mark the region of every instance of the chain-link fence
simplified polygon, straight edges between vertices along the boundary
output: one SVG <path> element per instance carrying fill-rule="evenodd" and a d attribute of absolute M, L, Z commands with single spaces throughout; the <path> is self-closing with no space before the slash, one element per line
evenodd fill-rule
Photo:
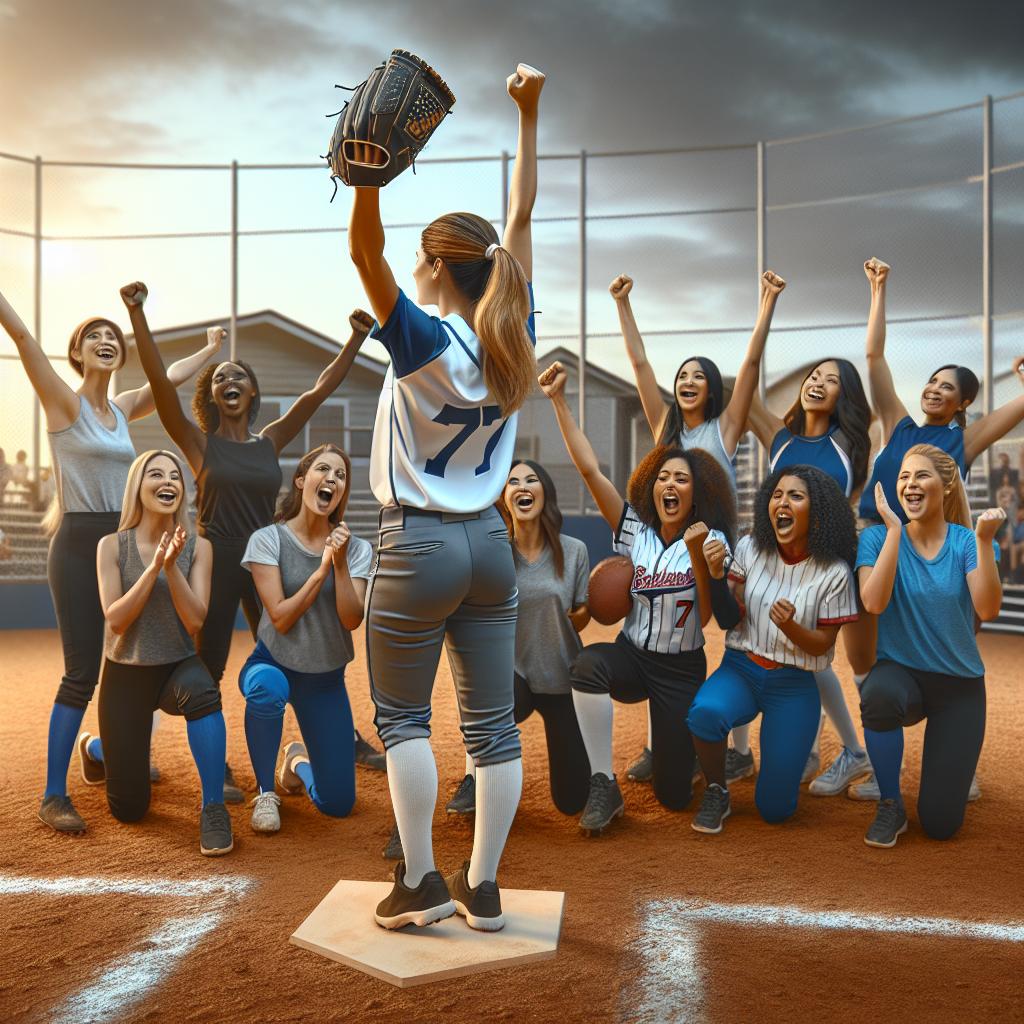
<path fill-rule="evenodd" d="M 890 262 L 888 354 L 904 404 L 916 410 L 921 386 L 934 366 L 951 361 L 976 367 L 985 387 L 975 407 L 980 413 L 1015 396 L 1013 361 L 1024 349 L 1024 92 L 929 114 L 807 136 L 726 147 L 543 155 L 534 224 L 535 280 L 540 355 L 562 346 L 596 369 L 573 377 L 573 393 L 603 462 L 620 478 L 648 441 L 607 285 L 620 272 L 636 278 L 632 302 L 657 376 L 668 385 L 683 356 L 706 352 L 729 374 L 739 363 L 756 311 L 758 273 L 769 267 L 787 278 L 766 353 L 763 381 L 770 401 L 776 388 L 796 389 L 787 376 L 813 359 L 843 355 L 861 366 L 869 293 L 860 265 L 871 254 Z M 0 287 L 66 375 L 65 346 L 72 327 L 87 315 L 103 314 L 125 322 L 117 291 L 126 280 L 143 279 L 151 286 L 148 310 L 155 330 L 206 321 L 230 326 L 233 352 L 245 359 L 245 337 L 237 322 L 256 311 L 273 310 L 329 338 L 344 338 L 348 311 L 365 301 L 345 249 L 346 195 L 330 206 L 331 187 L 323 165 L 173 165 L 80 163 L 0 154 Z M 401 278 L 408 277 L 422 225 L 449 209 L 471 209 L 501 223 L 512 165 L 509 153 L 460 160 L 422 159 L 382 195 L 389 258 Z M 43 423 L 7 336 L 0 338 L 3 381 L 0 441 L 9 462 L 23 448 L 33 471 L 49 462 Z M 565 506 L 588 504 L 555 435 L 526 428 L 521 449 L 565 471 Z M 348 417 L 347 430 L 364 433 L 371 424 Z M 543 419 L 543 408 L 524 414 L 523 425 Z"/>

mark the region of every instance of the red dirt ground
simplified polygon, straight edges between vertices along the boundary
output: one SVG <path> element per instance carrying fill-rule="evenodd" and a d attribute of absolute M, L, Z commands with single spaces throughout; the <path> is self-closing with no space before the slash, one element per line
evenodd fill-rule
<path fill-rule="evenodd" d="M 358 807 L 344 822 L 324 818 L 303 798 L 284 799 L 282 832 L 267 839 L 250 833 L 247 807 L 232 808 L 237 848 L 216 861 L 199 856 L 197 839 L 198 783 L 180 720 L 165 719 L 154 744 L 162 775 L 147 820 L 136 826 L 119 825 L 108 813 L 102 788 L 86 787 L 74 769 L 69 788 L 90 829 L 83 837 L 57 837 L 35 819 L 43 783 L 48 714 L 62 666 L 54 632 L 0 632 L 0 874 L 12 876 L 190 879 L 243 875 L 256 883 L 209 936 L 146 999 L 116 1015 L 119 1021 L 356 1021 L 360 1024 L 477 1021 L 765 1021 L 947 1021 L 1024 1019 L 1020 998 L 1024 944 L 951 938 L 703 925 L 699 947 L 702 990 L 694 994 L 648 978 L 647 960 L 665 958 L 643 926 L 643 907 L 649 900 L 679 898 L 1001 922 L 1024 920 L 1024 804 L 1018 755 L 1024 747 L 1023 641 L 989 634 L 981 641 L 989 679 L 988 731 L 979 771 L 984 798 L 969 807 L 965 826 L 954 840 L 940 844 L 922 836 L 913 810 L 923 729 L 908 731 L 905 785 L 912 826 L 893 851 L 870 850 L 861 840 L 874 806 L 804 795 L 796 818 L 783 826 L 767 826 L 756 816 L 750 780 L 733 786 L 733 814 L 720 837 L 700 836 L 689 828 L 692 810 L 672 814 L 659 807 L 648 787 L 623 782 L 627 815 L 602 839 L 587 840 L 549 804 L 542 728 L 536 716 L 523 727 L 526 778 L 523 799 L 501 868 L 500 882 L 507 887 L 566 890 L 566 909 L 559 955 L 550 961 L 402 991 L 288 944 L 288 936 L 339 878 L 388 879 L 392 867 L 380 857 L 392 822 L 385 776 L 360 771 Z M 0 896 L 0 1012 L 5 1021 L 47 1020 L 57 1005 L 132 951 L 181 903 L 172 898 Z M 448 669 L 443 661 L 435 692 L 435 741 L 443 803 L 464 772 Z M 244 744 L 242 703 L 233 681 L 250 642 L 237 634 L 225 688 L 230 762 L 247 790 L 254 784 Z M 435 854 L 441 870 L 454 870 L 469 853 L 470 826 L 446 821 L 441 813 L 435 824 Z M 645 714 L 641 707 L 618 708 L 616 716 L 616 770 L 622 774 L 644 739 Z M 347 678 L 358 727 L 372 735 L 372 715 L 361 653 Z M 585 640 L 610 639 L 615 630 L 591 625 Z M 721 639 L 713 635 L 707 649 L 712 667 L 720 660 Z M 837 743 L 827 730 L 822 753 L 830 759 Z M 93 706 L 84 727 L 97 728 Z M 289 717 L 284 736 L 297 733 Z"/>

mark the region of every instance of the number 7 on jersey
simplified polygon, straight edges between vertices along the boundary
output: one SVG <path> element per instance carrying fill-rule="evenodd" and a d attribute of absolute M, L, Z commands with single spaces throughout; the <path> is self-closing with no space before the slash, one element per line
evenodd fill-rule
<path fill-rule="evenodd" d="M 492 405 L 461 408 L 446 403 L 433 419 L 436 423 L 447 426 L 457 426 L 461 428 L 449 442 L 434 456 L 426 460 L 424 467 L 426 473 L 443 479 L 449 462 L 459 449 L 463 447 L 476 431 L 494 425 L 500 418 L 500 407 Z M 508 421 L 504 418 L 490 437 L 484 449 L 482 461 L 473 472 L 478 476 L 489 471 L 493 452 Z"/>

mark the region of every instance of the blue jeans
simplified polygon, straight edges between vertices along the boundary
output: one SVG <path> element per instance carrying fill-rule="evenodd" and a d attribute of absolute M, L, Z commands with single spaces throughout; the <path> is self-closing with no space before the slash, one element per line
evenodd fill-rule
<path fill-rule="evenodd" d="M 760 734 L 761 764 L 755 791 L 755 803 L 762 817 L 769 822 L 782 822 L 796 811 L 801 777 L 817 732 L 821 708 L 819 693 L 812 672 L 788 666 L 772 669 L 761 667 L 741 652 L 727 648 L 721 664 L 698 691 L 689 711 L 687 723 L 692 734 L 707 742 L 725 741 L 732 726 L 747 724 L 760 713 L 763 717 Z"/>

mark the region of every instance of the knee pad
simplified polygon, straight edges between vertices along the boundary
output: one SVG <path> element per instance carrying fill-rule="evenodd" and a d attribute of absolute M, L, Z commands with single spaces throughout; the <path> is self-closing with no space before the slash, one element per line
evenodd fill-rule
<path fill-rule="evenodd" d="M 600 653 L 591 646 L 583 649 L 573 662 L 570 671 L 571 687 L 582 692 L 601 694 L 610 692 L 610 684 L 608 680 L 604 660 Z"/>
<path fill-rule="evenodd" d="M 259 663 L 246 669 L 240 680 L 240 689 L 246 701 L 246 711 L 256 717 L 275 718 L 283 716 L 290 692 L 289 684 L 283 672 L 277 667 L 264 663 Z"/>
<path fill-rule="evenodd" d="M 860 708 L 862 725 L 866 728 L 881 732 L 890 731 L 903 726 L 906 715 L 895 696 L 879 685 L 873 685 L 870 676 L 861 688 L 860 697 Z"/>
<path fill-rule="evenodd" d="M 73 708 L 86 709 L 92 698 L 97 685 L 96 681 L 90 682 L 74 679 L 64 676 L 59 686 L 56 697 L 56 702 Z"/>

